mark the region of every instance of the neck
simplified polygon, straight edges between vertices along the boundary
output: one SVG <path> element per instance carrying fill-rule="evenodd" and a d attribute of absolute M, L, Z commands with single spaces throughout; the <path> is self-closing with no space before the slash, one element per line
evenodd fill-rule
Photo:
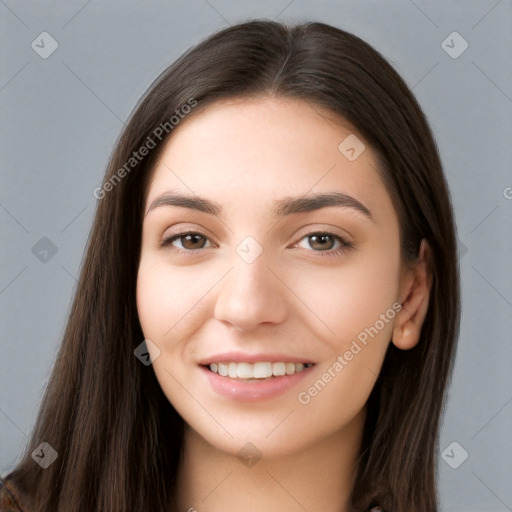
<path fill-rule="evenodd" d="M 242 510 L 246 512 L 259 512 L 319 510 L 326 512 L 351 512 L 350 497 L 353 486 L 357 459 L 360 451 L 365 415 L 364 411 L 349 425 L 333 435 L 290 455 L 271 458 L 263 457 L 250 467 L 243 464 L 236 454 L 226 453 L 215 448 L 190 427 L 186 426 L 184 440 L 184 455 L 178 478 L 177 503 L 179 512 L 224 512 L 228 510 Z"/>

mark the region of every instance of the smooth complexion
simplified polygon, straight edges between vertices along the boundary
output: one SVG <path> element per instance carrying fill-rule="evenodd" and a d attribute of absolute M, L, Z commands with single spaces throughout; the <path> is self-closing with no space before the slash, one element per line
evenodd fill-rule
<path fill-rule="evenodd" d="M 418 342 L 431 286 L 426 242 L 422 243 L 418 262 L 408 266 L 402 260 L 399 242 L 399 226 L 394 206 L 378 174 L 376 158 L 369 145 L 353 163 L 337 149 L 341 141 L 356 131 L 345 122 L 301 100 L 270 97 L 223 100 L 187 118 L 175 129 L 154 171 L 147 196 L 137 288 L 137 306 L 143 333 L 161 350 L 152 367 L 166 396 L 186 422 L 184 460 L 181 468 L 178 501 L 181 511 L 193 507 L 199 512 L 235 511 L 346 511 L 366 414 L 365 404 L 377 378 L 389 342 L 408 350 Z M 262 361 L 276 353 L 285 362 L 299 360 L 315 363 L 292 385 L 261 397 L 235 393 L 245 383 L 234 382 L 233 393 L 222 394 L 210 382 L 209 370 L 200 363 L 227 352 L 235 352 L 243 359 L 255 355 Z M 398 301 L 404 307 L 309 404 L 303 405 L 296 399 L 348 350 L 352 341 Z M 341 193 L 352 198 L 350 203 L 280 216 L 275 203 L 286 198 L 298 198 L 325 193 Z M 169 192 L 207 199 L 222 209 L 219 215 L 172 204 L 161 197 Z M 248 236 L 258 241 L 248 251 L 263 250 L 250 264 L 236 251 Z M 262 456 L 252 468 L 244 464 L 237 453 L 254 445 Z M 327 231 L 333 236 L 314 238 Z M 186 236 L 187 231 L 200 235 L 195 238 Z"/>

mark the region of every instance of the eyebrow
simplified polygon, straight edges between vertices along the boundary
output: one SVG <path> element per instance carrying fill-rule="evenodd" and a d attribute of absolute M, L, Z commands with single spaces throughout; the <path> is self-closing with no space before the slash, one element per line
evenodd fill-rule
<path fill-rule="evenodd" d="M 327 207 L 340 207 L 353 209 L 363 214 L 370 220 L 375 223 L 375 220 L 369 209 L 359 201 L 353 197 L 339 192 L 328 192 L 324 193 L 318 193 L 297 197 L 285 197 L 274 202 L 274 206 L 272 213 L 274 217 L 283 217 L 295 214 L 314 211 Z M 149 207 L 145 215 L 156 208 L 164 206 L 177 206 L 191 209 L 206 213 L 215 216 L 222 217 L 223 213 L 223 208 L 219 203 L 198 196 L 186 195 L 173 191 L 168 191 L 155 199 Z"/>

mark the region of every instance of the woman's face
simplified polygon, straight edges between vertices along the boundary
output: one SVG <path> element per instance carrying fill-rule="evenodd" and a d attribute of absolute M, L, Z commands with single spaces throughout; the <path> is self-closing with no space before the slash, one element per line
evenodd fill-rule
<path fill-rule="evenodd" d="M 341 120 L 336 122 L 304 101 L 290 99 L 263 98 L 220 101 L 176 127 L 154 172 L 146 202 L 141 255 L 137 285 L 137 305 L 140 322 L 152 356 L 154 372 L 166 396 L 188 425 L 210 444 L 233 455 L 249 442 L 267 456 L 287 455 L 363 425 L 366 402 L 381 367 L 402 298 L 404 269 L 401 259 L 398 221 L 390 198 L 378 174 L 375 153 Z"/>

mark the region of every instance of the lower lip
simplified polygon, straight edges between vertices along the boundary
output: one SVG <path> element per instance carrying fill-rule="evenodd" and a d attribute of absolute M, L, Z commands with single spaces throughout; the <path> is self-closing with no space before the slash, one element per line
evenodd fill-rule
<path fill-rule="evenodd" d="M 279 396 L 292 388 L 300 382 L 305 376 L 309 374 L 314 367 L 314 365 L 298 373 L 276 377 L 265 380 L 249 382 L 222 376 L 210 370 L 204 366 L 199 367 L 206 375 L 213 390 L 219 394 L 233 399 L 247 402 L 264 400 Z"/>

